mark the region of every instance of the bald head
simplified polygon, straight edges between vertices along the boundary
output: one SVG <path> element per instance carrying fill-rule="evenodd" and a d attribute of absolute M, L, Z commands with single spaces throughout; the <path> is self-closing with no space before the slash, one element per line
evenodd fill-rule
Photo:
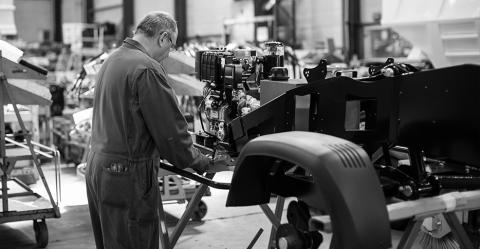
<path fill-rule="evenodd" d="M 141 33 L 146 36 L 152 38 L 164 32 L 168 32 L 170 34 L 177 33 L 177 25 L 174 19 L 169 13 L 160 11 L 155 11 L 147 14 L 139 23 L 136 28 L 135 34 Z"/>

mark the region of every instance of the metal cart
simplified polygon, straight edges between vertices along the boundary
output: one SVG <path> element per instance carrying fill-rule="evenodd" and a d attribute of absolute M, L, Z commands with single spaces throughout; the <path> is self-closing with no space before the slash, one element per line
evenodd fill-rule
<path fill-rule="evenodd" d="M 31 141 L 31 136 L 26 132 L 25 125 L 18 109 L 17 104 L 28 105 L 50 105 L 50 100 L 38 94 L 43 87 L 33 82 L 25 81 L 21 84 L 13 84 L 8 82 L 7 79 L 21 79 L 46 80 L 46 71 L 29 64 L 25 62 L 21 63 L 15 63 L 3 57 L 0 50 L 0 99 L 2 106 L 6 104 L 12 104 L 19 123 L 25 136 L 25 142 L 19 142 L 5 136 L 5 119 L 3 109 L 0 113 L 0 156 L 2 160 L 0 161 L 1 195 L 2 203 L 0 211 L 0 223 L 29 220 L 33 220 L 33 226 L 38 247 L 43 248 L 47 246 L 48 242 L 48 231 L 45 219 L 50 218 L 60 218 L 60 213 L 58 205 L 60 193 L 59 153 L 54 149 Z M 16 163 L 21 160 L 32 160 L 44 186 L 49 199 L 47 199 L 36 193 L 25 184 L 10 175 Z M 39 159 L 52 159 L 55 167 L 56 200 L 55 201 L 46 180 Z"/>

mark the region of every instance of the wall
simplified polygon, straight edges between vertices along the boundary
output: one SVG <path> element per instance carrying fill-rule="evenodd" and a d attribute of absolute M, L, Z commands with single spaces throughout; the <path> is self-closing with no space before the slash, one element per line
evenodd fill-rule
<path fill-rule="evenodd" d="M 47 30 L 50 34 L 50 41 L 53 36 L 53 19 L 52 0 L 15 0 L 14 4 L 16 7 L 15 14 L 15 22 L 17 27 L 18 33 L 18 37 L 28 42 L 37 42 L 42 40 L 43 36 L 42 32 Z"/>
<path fill-rule="evenodd" d="M 83 0 L 69 0 L 65 1 L 66 0 L 62 1 L 62 21 L 63 23 L 67 22 L 71 22 L 78 23 L 86 22 L 85 7 L 85 1 Z"/>
<path fill-rule="evenodd" d="M 362 22 L 365 23 L 372 23 L 376 20 L 374 20 L 374 16 L 381 14 L 382 10 L 382 0 L 361 0 L 361 8 L 360 13 Z"/>
<path fill-rule="evenodd" d="M 232 26 L 228 28 L 230 35 L 230 41 L 235 43 L 242 44 L 246 42 L 254 42 L 254 27 L 255 29 L 254 23 L 244 23 L 242 24 L 237 24 Z M 254 5 L 252 1 L 240 1 L 232 3 L 231 7 L 231 14 L 230 18 L 238 20 L 253 20 L 254 14 Z"/>
<path fill-rule="evenodd" d="M 107 22 L 111 22 L 117 24 L 121 24 L 123 15 L 122 9 L 122 5 L 123 1 L 121 0 L 95 0 L 94 2 L 95 22 L 100 23 Z"/>
<path fill-rule="evenodd" d="M 336 47 L 343 47 L 343 41 L 342 0 L 296 0 L 296 5 L 297 41 L 301 42 L 307 48 L 313 48 L 326 45 L 329 38 L 333 38 Z M 207 37 L 208 36 L 219 38 L 223 40 L 224 30 L 223 23 L 225 19 L 238 18 L 242 17 L 249 18 L 253 17 L 253 0 L 247 1 L 221 0 L 187 0 L 186 4 L 187 8 L 187 37 L 192 38 L 199 36 Z M 95 0 L 95 22 L 102 22 L 109 21 L 118 24 L 122 22 L 122 0 Z M 174 14 L 174 0 L 135 0 L 134 17 L 136 24 L 148 11 L 155 10 L 163 10 Z M 253 25 L 234 26 L 232 40 L 242 41 L 247 40 L 253 40 Z M 361 0 L 368 2 L 367 6 L 375 5 L 375 2 L 380 0 Z M 361 15 L 371 16 L 368 11 Z"/>
<path fill-rule="evenodd" d="M 153 11 L 165 11 L 173 15 L 175 14 L 174 11 L 174 0 L 138 0 L 133 4 L 135 4 L 134 11 L 134 23 L 137 24 L 148 12 Z"/>
<path fill-rule="evenodd" d="M 343 35 L 342 4 L 342 0 L 334 0 L 330 1 L 324 0 L 296 0 L 297 32 L 297 39 L 303 46 L 305 48 L 309 49 L 322 46 L 322 41 L 326 47 L 328 37 L 329 38 L 333 38 L 336 47 L 343 47 Z"/>
<path fill-rule="evenodd" d="M 15 6 L 14 5 L 13 0 L 0 0 L 0 37 L 3 35 L 16 35 L 17 33 L 14 17 Z"/>
<path fill-rule="evenodd" d="M 188 16 L 187 25 L 187 37 L 204 36 L 220 35 L 223 34 L 223 20 L 232 17 L 231 11 L 233 0 L 187 0 L 187 18 Z"/>

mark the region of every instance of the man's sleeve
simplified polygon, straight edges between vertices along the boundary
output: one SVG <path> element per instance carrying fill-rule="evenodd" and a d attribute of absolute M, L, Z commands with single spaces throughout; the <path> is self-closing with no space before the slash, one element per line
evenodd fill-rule
<path fill-rule="evenodd" d="M 188 125 L 179 108 L 178 103 L 173 91 L 166 82 L 166 79 L 151 69 L 146 69 L 139 74 L 136 83 L 138 91 L 139 104 L 145 122 L 148 129 L 153 138 L 161 157 L 167 160 L 175 166 L 179 168 L 184 168 L 188 167 L 202 171 L 206 170 L 209 162 L 208 158 L 202 154 L 193 146 L 193 142 L 191 136 L 188 132 Z"/>

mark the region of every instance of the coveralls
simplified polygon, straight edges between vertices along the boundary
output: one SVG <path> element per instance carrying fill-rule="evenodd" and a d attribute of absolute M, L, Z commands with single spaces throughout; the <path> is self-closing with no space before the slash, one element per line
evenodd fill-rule
<path fill-rule="evenodd" d="M 158 212 L 157 214 L 159 191 L 157 175 L 160 158 L 165 159 L 177 167 L 181 168 L 190 167 L 196 169 L 206 169 L 209 159 L 194 148 L 191 137 L 187 131 L 188 125 L 178 106 L 178 102 L 172 89 L 166 79 L 166 74 L 161 64 L 149 56 L 143 46 L 135 40 L 127 38 L 121 47 L 111 54 L 101 67 L 97 78 L 93 111 L 91 149 L 87 162 L 86 180 L 88 202 L 97 249 L 158 249 L 159 245 Z"/>

